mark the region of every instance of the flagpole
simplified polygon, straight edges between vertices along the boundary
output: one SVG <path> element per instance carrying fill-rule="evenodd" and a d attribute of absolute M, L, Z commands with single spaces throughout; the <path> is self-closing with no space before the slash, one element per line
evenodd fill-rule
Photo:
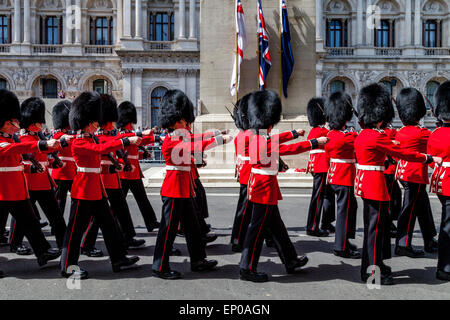
<path fill-rule="evenodd" d="M 258 32 L 257 37 L 257 51 L 258 69 L 258 74 L 257 85 L 257 89 L 260 90 L 260 58 L 260 37 Z"/>
<path fill-rule="evenodd" d="M 282 96 L 282 84 L 283 80 L 282 69 L 283 57 L 282 38 L 282 0 L 280 0 L 280 7 L 279 5 L 280 11 L 280 23 L 279 27 L 280 37 L 280 73 L 279 71 L 280 79 L 279 87 L 280 89 L 280 99 Z"/>
<path fill-rule="evenodd" d="M 236 75 L 236 104 L 237 104 L 239 97 L 239 86 L 240 78 L 238 70 L 239 70 L 239 65 L 238 67 L 239 60 L 239 56 L 238 39 L 238 32 L 236 32 L 236 40 L 235 38 L 236 44 L 236 65 L 235 69 Z"/>

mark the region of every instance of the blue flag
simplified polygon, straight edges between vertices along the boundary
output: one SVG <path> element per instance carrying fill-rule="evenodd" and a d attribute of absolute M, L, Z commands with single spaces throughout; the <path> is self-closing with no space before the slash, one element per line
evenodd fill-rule
<path fill-rule="evenodd" d="M 285 0 L 281 0 L 281 11 L 280 9 L 281 17 L 281 39 L 282 61 L 282 67 L 283 89 L 284 95 L 287 99 L 287 89 L 289 80 L 291 75 L 293 71 L 294 63 L 294 59 L 291 47 L 291 40 L 289 23 L 287 9 Z"/>

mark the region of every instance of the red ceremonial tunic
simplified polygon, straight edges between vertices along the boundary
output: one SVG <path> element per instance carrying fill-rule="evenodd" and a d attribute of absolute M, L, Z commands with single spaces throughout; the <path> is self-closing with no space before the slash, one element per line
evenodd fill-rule
<path fill-rule="evenodd" d="M 238 135 L 234 138 L 235 151 L 237 159 L 236 169 L 238 174 L 239 183 L 243 185 L 248 185 L 250 175 L 252 166 L 250 163 L 249 148 L 250 141 L 254 133 L 250 130 L 245 131 L 239 131 Z"/>
<path fill-rule="evenodd" d="M 65 165 L 61 168 L 53 168 L 51 176 L 55 180 L 73 180 L 75 176 L 77 171 L 75 161 L 72 154 L 72 149 L 71 147 L 72 141 L 69 141 L 67 147 L 63 147 L 59 152 L 59 157 Z M 65 133 L 61 131 L 57 131 L 53 136 L 54 139 L 60 139 Z"/>
<path fill-rule="evenodd" d="M 32 141 L 17 143 L 16 144 L 10 136 L 6 137 L 0 133 L 0 201 L 21 201 L 29 198 L 27 183 L 24 173 L 21 154 L 32 153 L 39 153 L 40 151 L 37 141 Z"/>
<path fill-rule="evenodd" d="M 444 124 L 444 127 L 438 128 L 432 132 L 428 140 L 428 145 L 427 150 L 429 154 L 435 156 L 442 157 L 443 161 L 442 166 L 435 166 L 435 168 L 431 180 L 431 191 L 437 194 L 445 196 L 450 196 L 450 124 Z"/>
<path fill-rule="evenodd" d="M 128 172 L 123 171 L 119 173 L 120 179 L 131 180 L 138 180 L 144 177 L 139 164 L 139 150 L 138 146 L 134 145 L 127 146 L 125 150 L 128 154 L 128 159 L 132 167 L 132 170 Z M 142 136 L 142 141 L 140 146 L 144 146 L 149 145 L 155 142 L 155 138 L 153 134 L 146 136 Z M 116 138 L 119 139 L 126 137 L 132 137 L 137 135 L 134 132 L 127 130 L 121 132 Z"/>
<path fill-rule="evenodd" d="M 304 141 L 287 145 L 282 144 L 295 138 L 291 132 L 286 132 L 279 135 L 270 136 L 264 135 L 256 135 L 251 139 L 249 147 L 250 161 L 252 165 L 248 188 L 248 197 L 251 202 L 270 205 L 277 205 L 279 200 L 282 200 L 282 195 L 279 187 L 277 178 L 279 157 L 285 155 L 293 155 L 305 152 L 311 149 L 311 141 Z"/>
<path fill-rule="evenodd" d="M 383 130 L 371 129 L 363 129 L 355 140 L 355 146 L 356 156 L 358 163 L 357 168 L 357 172 L 355 180 L 355 194 L 365 199 L 381 201 L 389 201 L 390 198 L 386 184 L 384 174 L 385 167 L 384 163 L 387 155 L 410 161 L 425 163 L 427 159 L 426 154 L 416 152 L 402 149 L 400 146 L 394 144 L 385 133 Z"/>
<path fill-rule="evenodd" d="M 330 160 L 330 167 L 328 172 L 327 181 L 328 184 L 347 186 L 354 186 L 354 179 L 356 174 L 354 142 L 358 134 L 354 132 L 335 130 L 331 130 L 327 136 L 330 140 L 325 146 L 325 149 Z"/>
<path fill-rule="evenodd" d="M 162 153 L 166 166 L 166 174 L 161 189 L 161 196 L 175 198 L 190 198 L 195 196 L 192 172 L 192 157 L 195 152 L 203 152 L 207 146 L 211 146 L 216 142 L 216 138 L 204 139 L 193 139 L 187 131 L 183 130 L 181 132 L 175 131 L 165 136 L 162 146 Z"/>
<path fill-rule="evenodd" d="M 112 164 L 111 160 L 109 159 L 107 155 L 103 154 L 101 158 L 101 166 L 102 170 L 101 176 L 105 189 L 117 189 L 121 188 L 119 173 L 115 172 L 116 173 L 110 173 L 109 168 Z M 103 131 L 99 131 L 97 135 L 99 143 L 101 144 L 109 142 L 114 140 L 118 140 L 117 136 L 113 136 L 108 133 Z M 112 153 L 115 158 L 117 159 L 115 153 Z"/>
<path fill-rule="evenodd" d="M 400 142 L 400 147 L 405 150 L 414 151 L 425 153 L 427 152 L 427 142 L 430 135 L 431 131 L 425 128 L 418 126 L 406 126 L 399 130 L 396 136 L 396 141 Z M 428 166 L 429 165 L 415 162 L 410 162 L 403 160 L 399 160 L 397 165 L 396 176 L 397 180 L 421 184 L 429 184 L 428 171 Z"/>
<path fill-rule="evenodd" d="M 306 172 L 309 173 L 324 173 L 328 172 L 329 166 L 329 160 L 324 150 L 324 146 L 320 146 L 319 148 L 315 149 L 310 152 L 309 159 Z M 328 129 L 323 126 L 319 126 L 312 128 L 308 135 L 307 140 L 309 140 L 321 137 L 326 137 L 329 131 Z"/>
<path fill-rule="evenodd" d="M 25 174 L 27 181 L 28 189 L 32 191 L 50 190 L 54 187 L 56 187 L 56 185 L 49 173 L 48 166 L 49 166 L 48 151 L 41 152 L 33 152 L 32 154 L 36 160 L 40 163 L 44 170 L 42 173 L 37 172 L 35 173 L 31 173 L 31 169 L 32 163 L 29 161 L 23 161 Z M 20 140 L 23 142 L 31 142 L 38 143 L 40 139 L 36 133 L 31 133 L 26 132 L 20 135 Z"/>
<path fill-rule="evenodd" d="M 74 179 L 71 191 L 71 197 L 75 199 L 84 200 L 100 200 L 107 195 L 106 194 L 100 173 L 101 171 L 101 155 L 123 148 L 123 142 L 118 139 L 112 140 L 108 142 L 100 144 L 96 144 L 90 134 L 80 134 L 73 140 L 72 147 L 72 151 L 77 167 L 78 172 Z"/>
<path fill-rule="evenodd" d="M 384 130 L 386 134 L 392 141 L 396 140 L 396 138 L 397 130 L 394 128 L 386 128 Z M 396 165 L 390 162 L 388 167 L 384 172 L 384 174 L 391 175 L 395 175 L 396 169 Z"/>

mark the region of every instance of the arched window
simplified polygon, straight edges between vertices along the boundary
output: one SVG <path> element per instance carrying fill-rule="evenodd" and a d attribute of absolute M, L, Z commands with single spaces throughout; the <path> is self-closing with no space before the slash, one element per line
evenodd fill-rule
<path fill-rule="evenodd" d="M 5 79 L 1 78 L 0 79 L 0 89 L 7 89 L 7 81 Z"/>
<path fill-rule="evenodd" d="M 335 80 L 330 83 L 330 94 L 332 94 L 336 92 L 344 92 L 345 90 L 345 84 L 344 82 L 339 80 Z"/>
<path fill-rule="evenodd" d="M 151 124 L 154 128 L 154 126 L 158 126 L 159 128 L 158 116 L 161 100 L 164 95 L 168 90 L 167 88 L 163 87 L 157 87 L 152 91 L 151 96 Z"/>
<path fill-rule="evenodd" d="M 50 78 L 41 78 L 42 90 L 42 97 L 45 98 L 57 98 L 57 80 Z"/>
<path fill-rule="evenodd" d="M 427 99 L 426 103 L 427 109 L 431 109 L 431 107 L 430 102 L 434 107 L 435 103 L 434 96 L 436 91 L 439 86 L 439 83 L 435 81 L 429 81 L 426 86 L 426 95 Z"/>
<path fill-rule="evenodd" d="M 93 81 L 93 91 L 95 91 L 99 93 L 100 94 L 108 94 L 108 83 L 106 80 L 102 79 L 98 79 Z"/>

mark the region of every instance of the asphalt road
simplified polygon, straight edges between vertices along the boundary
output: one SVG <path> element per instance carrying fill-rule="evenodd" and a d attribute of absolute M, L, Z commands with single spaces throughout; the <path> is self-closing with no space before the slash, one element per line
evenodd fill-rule
<path fill-rule="evenodd" d="M 264 248 L 259 265 L 259 270 L 271 274 L 271 282 L 260 284 L 251 283 L 238 280 L 240 254 L 231 252 L 229 243 L 232 223 L 237 199 L 237 189 L 208 189 L 208 196 L 210 215 L 208 221 L 219 236 L 218 240 L 207 247 L 208 257 L 219 260 L 219 267 L 217 271 L 199 274 L 190 272 L 190 266 L 184 238 L 177 237 L 176 245 L 184 255 L 180 257 L 171 257 L 171 267 L 184 273 L 184 278 L 176 281 L 166 281 L 151 277 L 151 268 L 156 232 L 147 233 L 134 199 L 130 196 L 128 198 L 138 236 L 147 241 L 147 248 L 130 252 L 141 257 L 137 268 L 120 273 L 112 273 L 109 258 L 89 258 L 82 256 L 79 264 L 90 272 L 90 279 L 82 281 L 80 289 L 68 289 L 66 279 L 59 277 L 58 262 L 52 262 L 40 270 L 33 256 L 22 257 L 9 253 L 8 247 L 0 247 L 0 268 L 6 272 L 7 277 L 0 280 L 0 299 L 186 299 L 200 300 L 217 299 L 225 300 L 244 299 L 422 299 L 450 299 L 450 283 L 444 283 L 435 279 L 436 265 L 436 255 L 427 254 L 425 258 L 415 260 L 404 257 L 394 257 L 386 262 L 393 268 L 396 285 L 379 289 L 369 290 L 366 285 L 360 282 L 359 273 L 360 261 L 339 258 L 331 254 L 334 237 L 316 239 L 306 235 L 305 229 L 310 190 L 290 189 L 284 191 L 285 199 L 280 202 L 280 211 L 298 253 L 307 254 L 310 261 L 301 273 L 287 276 L 274 249 Z M 352 242 L 362 247 L 362 203 L 359 202 L 357 238 Z M 157 190 L 149 190 L 150 201 L 159 216 L 161 206 L 161 201 Z M 436 226 L 440 225 L 440 203 L 434 196 L 432 202 Z M 417 224 L 413 242 L 418 247 L 423 247 Z M 98 247 L 106 251 L 101 236 L 98 241 Z M 49 236 L 53 245 L 55 239 Z M 50 229 L 45 228 L 47 236 Z"/>

